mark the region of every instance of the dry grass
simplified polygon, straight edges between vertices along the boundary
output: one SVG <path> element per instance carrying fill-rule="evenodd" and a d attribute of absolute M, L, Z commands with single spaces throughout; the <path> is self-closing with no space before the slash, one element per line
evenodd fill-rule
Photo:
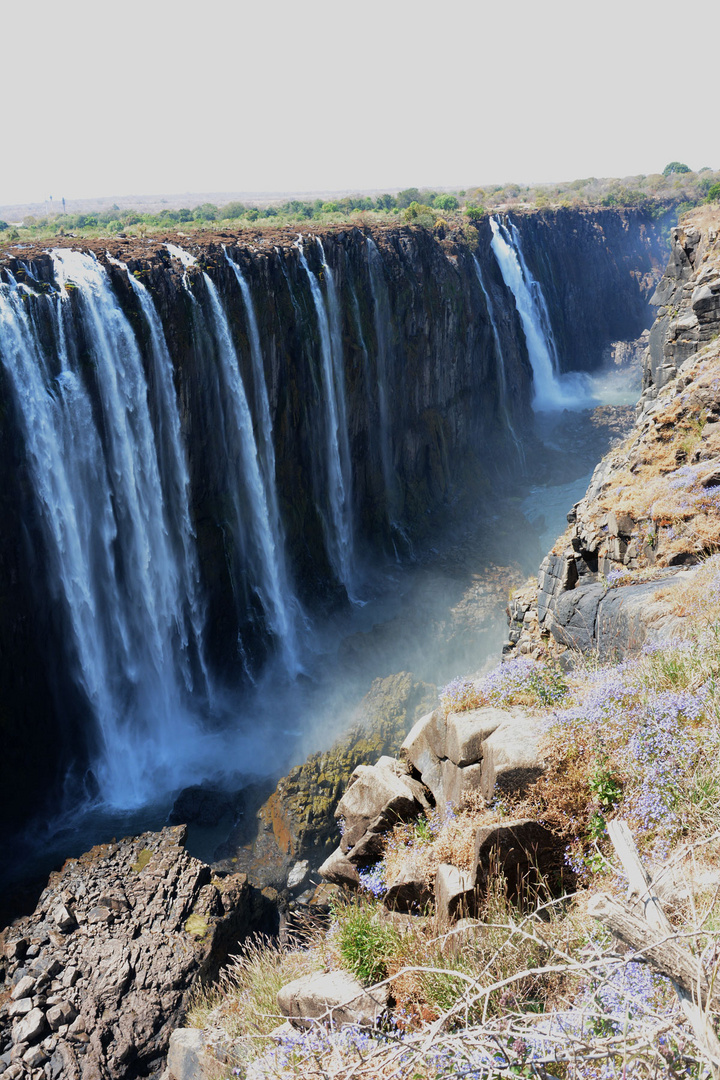
<path fill-rule="evenodd" d="M 217 1026 L 230 1038 L 242 1037 L 251 1039 L 266 1036 L 285 1019 L 278 1014 L 277 994 L 281 987 L 299 977 L 323 969 L 325 962 L 325 935 L 317 934 L 307 949 L 286 949 L 277 942 L 260 935 L 249 938 L 244 944 L 241 952 L 222 970 L 218 983 L 212 987 L 201 987 L 194 992 L 186 1018 L 187 1026 L 202 1028 Z"/>
<path fill-rule="evenodd" d="M 651 978 L 642 966 L 614 953 L 609 938 L 587 914 L 583 896 L 538 905 L 530 915 L 522 917 L 498 885 L 488 896 L 478 934 L 450 962 L 439 953 L 440 938 L 433 938 L 431 920 L 417 920 L 417 930 L 404 936 L 387 980 L 397 1000 L 398 1024 L 379 1032 L 329 1031 L 321 1026 L 288 1037 L 273 1048 L 271 1042 L 246 1075 L 253 1080 L 285 1080 L 295 1076 L 310 1080 L 435 1080 L 441 1077 L 467 1075 L 476 1080 L 495 1080 L 500 1075 L 577 1080 L 626 1080 L 630 1077 L 711 1077 L 707 1056 L 683 1021 L 669 982 Z M 717 967 L 720 909 L 714 893 L 683 909 L 689 920 L 680 939 L 706 958 L 711 978 Z"/>

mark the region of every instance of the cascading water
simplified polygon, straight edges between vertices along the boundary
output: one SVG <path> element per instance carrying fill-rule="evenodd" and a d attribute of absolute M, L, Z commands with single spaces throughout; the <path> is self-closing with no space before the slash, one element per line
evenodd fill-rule
<path fill-rule="evenodd" d="M 398 497 L 392 460 L 389 408 L 389 380 L 391 329 L 390 307 L 383 263 L 378 248 L 369 235 L 366 239 L 367 247 L 369 275 L 373 302 L 374 322 L 377 345 L 376 359 L 378 404 L 380 425 L 379 438 L 381 461 L 389 519 L 391 525 L 397 527 L 398 505 Z"/>
<path fill-rule="evenodd" d="M 494 340 L 500 393 L 500 405 L 504 415 L 506 425 L 521 460 L 524 460 L 524 452 L 522 444 L 515 431 L 511 419 L 505 365 L 502 346 L 495 315 L 494 305 L 488 289 L 485 284 L 481 268 L 477 257 L 473 254 L 473 260 L 477 278 L 485 300 Z"/>
<path fill-rule="evenodd" d="M 260 456 L 267 507 L 270 531 L 275 540 L 275 569 L 279 598 L 284 608 L 283 623 L 286 636 L 282 639 L 285 662 L 291 675 L 297 674 L 302 669 L 298 658 L 297 619 L 302 617 L 299 603 L 290 584 L 285 555 L 285 536 L 278 504 L 276 484 L 276 467 L 271 415 L 264 370 L 260 336 L 252 294 L 240 268 L 225 251 L 225 258 L 233 272 L 241 291 L 248 324 L 260 448 Z"/>
<path fill-rule="evenodd" d="M 93 764 L 101 799 L 110 806 L 131 807 L 150 802 L 156 795 L 202 775 L 208 763 L 205 742 L 186 691 L 190 641 L 199 657 L 202 650 L 193 623 L 196 600 L 172 550 L 170 517 L 163 489 L 148 401 L 148 389 L 135 336 L 111 289 L 107 273 L 93 256 L 59 249 L 52 256 L 60 294 L 36 296 L 14 284 L 0 286 L 1 358 L 11 385 L 25 441 L 44 538 L 49 586 L 66 615 L 71 663 L 97 727 Z M 54 331 L 55 364 L 49 363 L 28 308 L 31 304 L 48 307 Z M 79 333 L 92 360 L 91 371 L 79 347 Z M 77 305 L 71 304 L 70 289 L 77 295 Z"/>
<path fill-rule="evenodd" d="M 162 489 L 165 496 L 166 516 L 174 549 L 183 593 L 187 598 L 192 638 L 183 642 L 183 655 L 190 661 L 189 648 L 195 647 L 196 662 L 194 666 L 200 673 L 203 691 L 212 699 L 211 683 L 203 651 L 203 636 L 205 612 L 200 593 L 200 580 L 195 534 L 191 520 L 189 502 L 189 473 L 182 438 L 173 378 L 173 367 L 160 319 L 148 289 L 130 273 L 126 265 L 108 255 L 108 261 L 123 270 L 144 314 L 150 333 L 150 352 L 152 380 L 156 391 L 152 411 Z M 188 691 L 198 690 L 197 680 L 189 662 L 183 670 Z"/>
<path fill-rule="evenodd" d="M 548 412 L 566 408 L 586 408 L 591 400 L 586 387 L 580 386 L 577 377 L 564 378 L 559 374 L 557 356 L 547 307 L 539 284 L 530 273 L 523 255 L 518 231 L 511 222 L 507 227 L 498 219 L 492 216 L 490 222 L 492 233 L 491 245 L 506 285 L 513 294 L 524 331 L 528 353 L 533 372 L 534 388 L 533 408 L 539 412 Z"/>
<path fill-rule="evenodd" d="M 296 245 L 301 265 L 309 281 L 318 324 L 323 382 L 326 428 L 326 451 L 325 460 L 328 509 L 322 513 L 328 555 L 335 572 L 350 598 L 354 599 L 355 569 L 354 534 L 352 511 L 351 475 L 345 404 L 342 344 L 339 322 L 339 312 L 334 280 L 319 240 L 328 295 L 328 305 L 318 282 L 308 264 L 299 239 Z"/>
<path fill-rule="evenodd" d="M 253 569 L 253 585 L 258 594 L 271 632 L 276 639 L 286 668 L 291 675 L 296 675 L 300 669 L 294 620 L 289 599 L 274 485 L 274 477 L 263 476 L 253 429 L 252 418 L 226 314 L 216 287 L 207 273 L 202 273 L 210 304 L 211 320 L 215 336 L 227 411 L 226 432 L 234 444 L 232 456 L 235 482 L 230 486 L 234 509 L 236 538 L 245 537 L 245 554 Z M 244 513 L 243 488 L 250 514 Z"/>

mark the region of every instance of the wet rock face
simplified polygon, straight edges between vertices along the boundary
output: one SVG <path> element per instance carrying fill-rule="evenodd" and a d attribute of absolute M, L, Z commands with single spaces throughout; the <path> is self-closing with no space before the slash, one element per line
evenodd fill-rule
<path fill-rule="evenodd" d="M 5 992 L 0 995 L 0 1061 L 13 1062 L 16 1077 L 31 1077 L 39 1067 L 50 1080 L 75 1080 L 91 1076 L 100 1080 L 127 1080 L 148 1074 L 162 1060 L 172 1028 L 181 1021 L 194 980 L 213 978 L 229 950 L 261 920 L 264 908 L 242 874 L 212 881 L 209 868 L 184 852 L 185 827 L 177 827 L 98 847 L 76 860 L 69 860 L 61 871 L 52 875 L 33 915 L 13 923 L 0 937 Z"/>

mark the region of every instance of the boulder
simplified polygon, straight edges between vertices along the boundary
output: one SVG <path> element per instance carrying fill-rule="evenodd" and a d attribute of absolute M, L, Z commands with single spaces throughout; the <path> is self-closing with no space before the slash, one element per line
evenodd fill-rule
<path fill-rule="evenodd" d="M 76 1017 L 77 1013 L 73 1005 L 66 1001 L 62 1001 L 49 1008 L 46 1015 L 48 1023 L 54 1032 L 64 1025 L 70 1025 Z"/>
<path fill-rule="evenodd" d="M 369 1027 L 375 1026 L 386 1009 L 389 997 L 389 986 L 366 989 L 349 973 L 342 971 L 334 971 L 326 973 L 317 973 L 302 977 L 282 987 L 277 996 L 278 1008 L 297 1027 L 310 1027 L 313 1021 L 320 1021 L 339 1026 L 345 1024 L 356 1024 Z"/>
<path fill-rule="evenodd" d="M 484 743 L 480 789 L 485 800 L 489 802 L 499 792 L 521 793 L 543 773 L 544 769 L 539 747 L 541 732 L 541 721 L 517 712 L 493 732 Z"/>
<path fill-rule="evenodd" d="M 386 755 L 382 755 L 376 762 L 376 767 L 389 770 L 394 774 L 400 776 L 408 776 L 410 771 L 407 761 Z"/>
<path fill-rule="evenodd" d="M 325 861 L 319 868 L 318 873 L 327 882 L 356 889 L 359 885 L 359 876 L 357 868 L 339 846 Z"/>
<path fill-rule="evenodd" d="M 625 586 L 608 591 L 599 604 L 596 629 L 596 648 L 601 659 L 613 661 L 638 653 L 647 642 L 667 641 L 683 635 L 684 620 L 674 613 L 669 598 L 664 594 L 691 581 L 695 571 L 686 570 L 657 581 Z"/>
<path fill-rule="evenodd" d="M 345 852 L 349 851 L 372 826 L 372 831 L 379 832 L 390 828 L 398 822 L 411 819 L 430 806 L 422 785 L 407 775 L 397 775 L 388 768 L 374 766 L 360 765 L 353 771 L 349 786 L 337 806 L 336 817 L 344 817 L 346 828 L 340 845 Z"/>
<path fill-rule="evenodd" d="M 588 652 L 593 649 L 595 640 L 595 630 L 598 608 L 607 588 L 601 584 L 583 585 L 561 594 L 555 603 L 554 612 L 549 621 L 550 630 L 554 638 L 561 644 L 582 652 Z"/>
<path fill-rule="evenodd" d="M 309 860 L 300 860 L 293 865 L 288 875 L 287 882 L 287 888 L 290 890 L 296 889 L 306 881 L 310 871 Z"/>
<path fill-rule="evenodd" d="M 415 853 L 410 848 L 405 857 L 402 867 L 395 877 L 390 881 L 384 899 L 384 904 L 390 910 L 411 913 L 422 913 L 432 901 L 432 893 L 427 882 L 425 872 L 419 864 Z"/>
<path fill-rule="evenodd" d="M 504 874 L 511 894 L 521 891 L 524 882 L 538 872 L 542 874 L 552 871 L 561 855 L 556 838 L 549 829 L 533 819 L 517 819 L 481 827 L 476 831 L 474 858 L 475 871 L 474 875 L 476 888 L 484 888 L 490 876 L 498 872 Z"/>
<path fill-rule="evenodd" d="M 436 874 L 434 891 L 436 916 L 439 926 L 444 927 L 460 918 L 464 917 L 475 910 L 475 875 L 462 871 L 450 864 L 440 864 Z"/>
<path fill-rule="evenodd" d="M 441 799 L 439 803 L 442 807 L 451 806 L 456 808 L 461 806 L 466 796 L 481 789 L 483 769 L 482 764 L 469 765 L 463 768 L 458 767 L 451 760 L 447 759 L 442 762 L 442 778 Z"/>
<path fill-rule="evenodd" d="M 47 1032 L 48 1028 L 45 1016 L 40 1008 L 35 1007 L 25 1016 L 16 1022 L 13 1028 L 13 1040 L 14 1044 L 29 1043 L 37 1043 Z"/>
<path fill-rule="evenodd" d="M 437 709 L 422 717 L 411 729 L 401 747 L 400 754 L 420 775 L 424 783 L 436 800 L 442 797 L 440 760 L 445 757 L 445 749 L 446 727 L 444 715 L 441 710 Z"/>
<path fill-rule="evenodd" d="M 205 1045 L 204 1032 L 194 1028 L 182 1028 L 171 1032 L 167 1062 L 167 1080 L 204 1080 L 203 1063 Z"/>
<path fill-rule="evenodd" d="M 31 997 L 34 992 L 36 979 L 29 975 L 25 975 L 16 983 L 11 992 L 11 999 L 14 1001 L 24 998 Z"/>
<path fill-rule="evenodd" d="M 458 712 L 453 712 L 448 715 L 446 725 L 445 756 L 457 766 L 463 767 L 475 764 L 482 760 L 484 742 L 498 727 L 508 719 L 508 712 L 492 707 L 488 707 Z"/>

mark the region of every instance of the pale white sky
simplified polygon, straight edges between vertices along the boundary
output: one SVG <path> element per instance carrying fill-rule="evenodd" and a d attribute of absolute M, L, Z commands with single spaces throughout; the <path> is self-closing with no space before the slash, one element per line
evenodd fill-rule
<path fill-rule="evenodd" d="M 720 168 L 718 44 L 720 12 L 719 0 L 696 0 L 685 7 L 667 0 L 491 0 L 412 2 L 408 0 L 279 0 L 261 3 L 232 0 L 0 0 L 0 65 L 3 106 L 0 127 L 0 204 L 78 197 L 187 192 L 325 190 L 544 181 L 657 172 L 675 158 L 695 168 Z"/>

